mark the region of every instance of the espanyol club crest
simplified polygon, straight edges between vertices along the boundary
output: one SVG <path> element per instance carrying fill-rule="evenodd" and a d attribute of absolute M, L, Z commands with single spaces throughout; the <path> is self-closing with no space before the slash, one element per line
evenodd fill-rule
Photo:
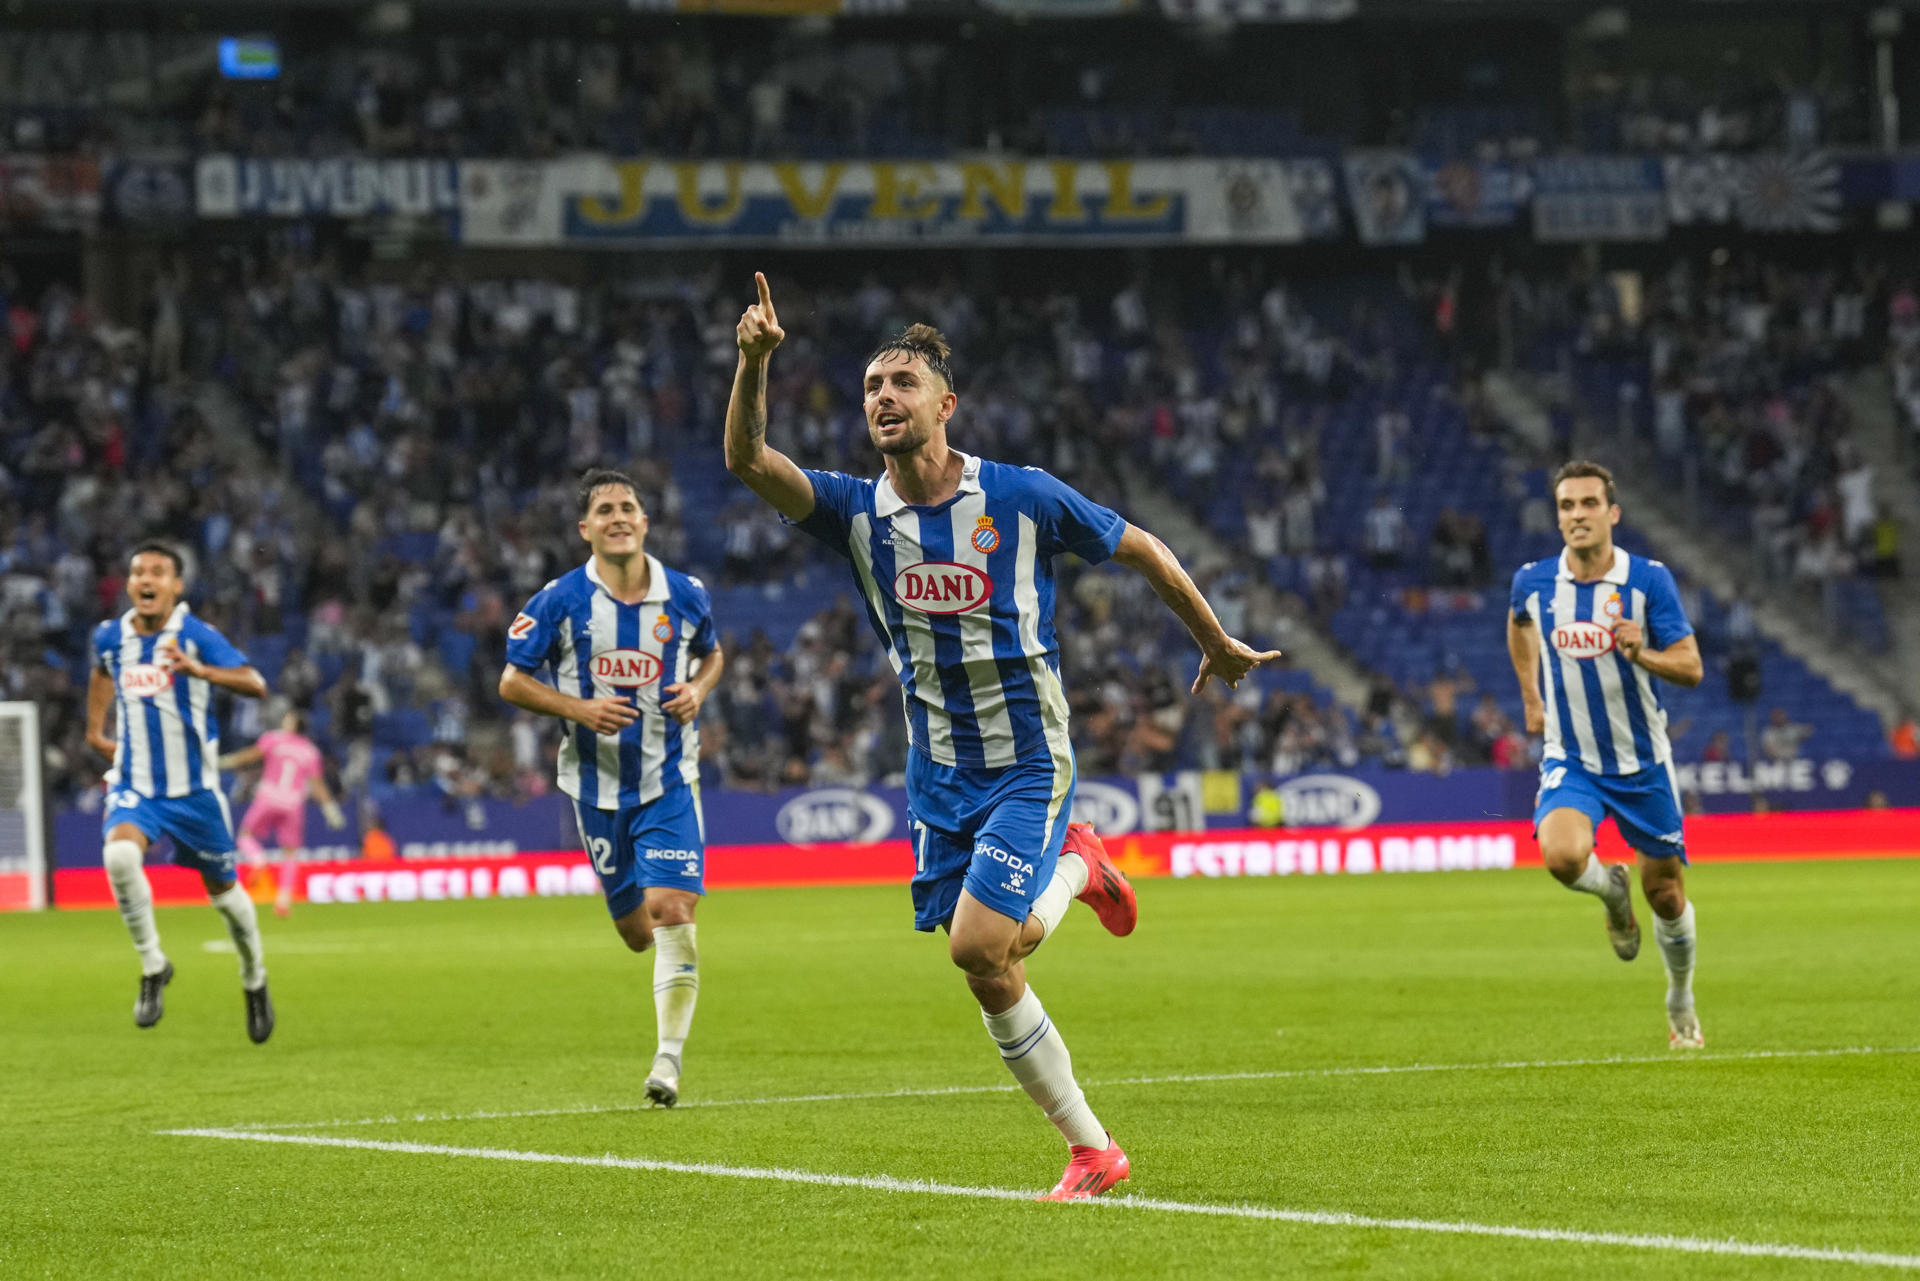
<path fill-rule="evenodd" d="M 1616 592 L 1610 595 L 1601 603 L 1600 612 L 1609 622 L 1618 622 L 1622 615 L 1622 603 L 1620 595 Z"/>
<path fill-rule="evenodd" d="M 1000 541 L 992 516 L 983 515 L 977 518 L 976 527 L 970 538 L 971 543 L 975 550 L 982 554 L 990 554 L 996 550 Z"/>
<path fill-rule="evenodd" d="M 652 630 L 652 634 L 655 640 L 664 644 L 672 640 L 673 630 L 669 616 L 663 613 L 658 616 Z"/>

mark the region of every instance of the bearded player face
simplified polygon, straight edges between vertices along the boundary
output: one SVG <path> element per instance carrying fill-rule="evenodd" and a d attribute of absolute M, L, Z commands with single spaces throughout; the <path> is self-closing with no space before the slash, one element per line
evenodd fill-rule
<path fill-rule="evenodd" d="M 946 424 L 957 404 L 957 398 L 940 375 L 931 370 L 920 356 L 909 352 L 890 352 L 868 364 L 864 386 L 864 410 L 872 442 L 883 455 L 903 455 L 915 452 L 937 436 L 944 437 Z"/>

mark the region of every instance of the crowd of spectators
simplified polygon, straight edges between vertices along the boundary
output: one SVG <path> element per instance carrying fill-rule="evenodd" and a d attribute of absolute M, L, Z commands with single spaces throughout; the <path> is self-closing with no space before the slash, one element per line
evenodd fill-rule
<path fill-rule="evenodd" d="M 272 155 L 544 156 L 572 150 L 679 155 L 863 154 L 964 141 L 945 137 L 949 48 L 933 38 L 844 41 L 768 23 L 735 28 L 727 40 L 696 31 L 653 32 L 645 39 L 580 38 L 555 32 L 473 32 L 373 37 L 364 32 L 293 32 L 281 40 L 281 74 L 261 81 L 227 79 L 217 67 L 215 37 L 203 33 L 23 29 L 0 35 L 0 113 L 13 148 L 61 151 L 175 147 Z"/>
<path fill-rule="evenodd" d="M 1777 150 L 1800 152 L 1823 146 L 1867 142 L 1865 99 L 1841 79 L 1823 75 L 1800 79 L 1779 70 L 1748 75 L 1743 73 L 1706 80 L 1652 70 L 1596 70 L 1575 76 L 1570 90 L 1571 140 L 1584 149 L 1600 153 Z"/>
<path fill-rule="evenodd" d="M 51 707 L 57 789 L 75 795 L 97 774 L 78 725 L 88 627 L 119 604 L 119 558 L 136 535 L 163 532 L 188 549 L 196 608 L 272 662 L 278 695 L 317 710 L 350 791 L 431 784 L 455 799 L 538 790 L 551 737 L 541 726 L 505 721 L 490 688 L 504 658 L 503 627 L 520 601 L 578 558 L 569 478 L 591 462 L 625 459 L 647 496 L 655 554 L 708 573 L 721 592 L 803 582 L 823 598 L 845 590 L 842 568 L 730 487 L 713 436 L 731 374 L 736 300 L 690 279 L 572 287 L 552 280 L 369 282 L 321 253 L 284 252 L 173 264 L 158 278 L 144 324 L 122 328 L 93 315 L 67 288 L 9 295 L 0 438 L 13 543 L 7 551 L 8 684 Z M 1068 293 L 982 299 L 948 282 L 896 291 L 870 279 L 846 290 L 782 289 L 789 332 L 770 395 L 773 433 L 804 465 L 873 469 L 856 395 L 858 359 L 882 336 L 921 316 L 942 326 L 962 354 L 965 449 L 1053 470 L 1099 500 L 1126 507 L 1117 457 L 1172 458 L 1180 408 L 1199 399 L 1198 358 L 1176 327 L 1148 333 L 1136 288 L 1093 317 Z M 1062 635 L 1085 769 L 1135 770 L 1212 760 L 1281 763 L 1345 754 L 1343 718 L 1294 693 L 1252 691 L 1194 715 L 1181 695 L 1195 660 L 1183 631 L 1131 574 L 1070 569 L 1062 585 Z M 899 693 L 846 599 L 775 640 L 738 615 L 718 620 L 735 661 L 710 714 L 710 768 L 736 786 L 873 778 L 898 768 Z M 1196 566 L 1231 625 L 1258 635 L 1279 625 L 1250 602 L 1245 566 Z M 260 713 L 239 703 L 232 733 L 249 738 Z M 700 516 L 690 520 L 684 466 L 693 468 Z M 1109 354 L 1129 372 L 1104 378 Z"/>
<path fill-rule="evenodd" d="M 1419 88 L 1372 72 L 1362 44 L 1305 47 L 1258 23 L 1239 29 L 1231 53 L 1199 27 L 1171 23 L 1161 39 L 1087 23 L 1069 49 L 1041 46 L 1022 27 L 927 14 L 912 24 L 748 21 L 688 23 L 632 14 L 617 25 L 555 20 L 529 24 L 503 13 L 482 32 L 436 22 L 396 29 L 321 20 L 283 24 L 276 78 L 226 79 L 216 60 L 216 34 L 155 26 L 22 28 L 0 33 L 0 122 L 6 146 L 30 151 L 190 148 L 270 155 L 547 156 L 577 149 L 674 156 L 919 157 L 986 148 L 1022 153 L 1114 156 L 1307 153 L 1342 144 L 1408 146 L 1435 157 L 1523 163 L 1567 145 L 1598 153 L 1811 148 L 1866 140 L 1864 96 L 1834 78 L 1619 66 L 1568 68 L 1564 103 L 1539 67 L 1537 35 L 1516 27 L 1486 41 L 1434 32 L 1439 49 L 1458 54 L 1457 84 L 1442 75 Z M 1315 62 L 1352 68 L 1348 76 L 1315 75 Z"/>
<path fill-rule="evenodd" d="M 708 276 L 474 280 L 434 271 L 369 274 L 294 238 L 267 248 L 178 259 L 159 273 L 138 323 L 117 325 L 58 284 L 33 295 L 0 268 L 0 515 L 12 534 L 0 557 L 5 692 L 46 706 L 56 791 L 80 797 L 98 773 L 80 725 L 88 627 L 119 610 L 121 556 L 140 535 L 164 533 L 189 551 L 195 605 L 270 667 L 277 696 L 313 710 L 350 795 L 429 785 L 456 802 L 546 789 L 552 728 L 505 709 L 491 691 L 504 659 L 504 626 L 522 600 L 579 559 L 570 478 L 596 462 L 624 463 L 641 484 L 651 517 L 649 549 L 714 586 L 731 670 L 706 712 L 705 769 L 737 787 L 866 782 L 895 774 L 905 750 L 897 690 L 838 562 L 748 498 L 721 469 L 716 436 L 732 372 L 739 300 Z M 946 278 L 907 284 L 778 282 L 788 333 L 770 385 L 770 435 L 805 466 L 874 471 L 857 396 L 859 361 L 881 337 L 924 317 L 954 340 L 963 402 L 955 442 L 972 453 L 1046 467 L 1101 502 L 1134 511 L 1140 475 L 1209 520 L 1224 482 L 1247 486 L 1244 528 L 1192 568 L 1232 633 L 1283 640 L 1272 566 L 1297 565 L 1292 586 L 1323 621 L 1339 611 L 1361 566 L 1412 575 L 1399 606 L 1416 618 L 1497 588 L 1482 517 L 1457 509 L 1414 531 L 1386 493 L 1413 480 L 1407 414 L 1384 400 L 1364 456 L 1382 496 L 1349 537 L 1330 534 L 1320 426 L 1328 407 L 1358 388 L 1391 386 L 1408 341 L 1378 297 L 1343 289 L 1338 315 L 1255 268 L 1130 283 L 1112 292 L 971 291 Z M 1371 762 L 1437 772 L 1472 763 L 1527 769 L 1533 749 L 1493 696 L 1455 667 L 1402 689 L 1382 678 L 1362 710 L 1336 708 L 1302 683 L 1257 681 L 1191 699 L 1192 643 L 1135 574 L 1071 563 L 1062 569 L 1060 637 L 1081 768 L 1089 774 L 1194 767 L 1286 772 Z M 1756 433 L 1776 442 L 1764 468 L 1719 471 L 1718 483 L 1752 485 L 1754 502 L 1841 498 L 1846 441 L 1828 398 L 1785 388 L 1768 372 L 1861 335 L 1849 319 L 1868 306 L 1840 282 L 1711 274 L 1702 282 L 1677 269 L 1649 297 L 1646 323 L 1629 328 L 1592 296 L 1568 295 L 1592 350 L 1631 342 L 1684 397 L 1679 449 L 1748 461 Z M 1802 538 L 1845 539 L 1847 519 L 1805 508 L 1788 526 Z M 1552 516 L 1510 476 L 1522 523 L 1549 530 Z M 252 737 L 263 711 L 243 702 L 232 709 L 234 737 Z M 1481 417 L 1476 389 L 1438 388 Z M 1771 289 L 1763 324 L 1743 288 Z"/>
<path fill-rule="evenodd" d="M 1573 312 L 1578 316 L 1577 350 L 1590 361 L 1590 408 L 1605 421 L 1644 431 L 1662 465 L 1672 468 L 1701 507 L 1746 525 L 1756 577 L 1825 586 L 1862 574 L 1897 574 L 1897 531 L 1876 494 L 1874 471 L 1854 434 L 1850 409 L 1834 377 L 1873 360 L 1888 339 L 1898 354 L 1904 333 L 1920 332 L 1913 286 L 1892 281 L 1882 269 L 1792 270 L 1756 256 L 1719 254 L 1703 262 L 1684 258 L 1630 286 L 1610 277 L 1576 279 L 1571 286 Z M 1535 306 L 1559 306 L 1536 296 Z M 1541 293 L 1568 287 L 1555 282 Z"/>

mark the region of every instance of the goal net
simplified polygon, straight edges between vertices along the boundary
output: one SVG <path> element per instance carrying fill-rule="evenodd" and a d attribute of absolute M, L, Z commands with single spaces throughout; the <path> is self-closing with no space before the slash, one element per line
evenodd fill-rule
<path fill-rule="evenodd" d="M 41 769 L 41 739 L 37 705 L 29 702 L 0 702 L 0 911 L 31 910 L 46 907 L 46 831 Z"/>

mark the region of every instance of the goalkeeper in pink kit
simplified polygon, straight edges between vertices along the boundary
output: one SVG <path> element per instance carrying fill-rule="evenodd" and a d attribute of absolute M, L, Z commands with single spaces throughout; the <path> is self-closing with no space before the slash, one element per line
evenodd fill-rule
<path fill-rule="evenodd" d="M 259 763 L 262 767 L 254 798 L 240 825 L 236 844 L 251 868 L 257 869 L 266 863 L 261 836 L 273 837 L 281 851 L 275 911 L 284 918 L 290 912 L 299 851 L 304 843 L 305 804 L 309 788 L 331 829 L 344 828 L 344 815 L 324 780 L 324 763 L 319 749 L 305 736 L 305 716 L 292 709 L 283 718 L 281 728 L 263 733 L 253 746 L 221 758 L 221 768 L 233 769 Z"/>

